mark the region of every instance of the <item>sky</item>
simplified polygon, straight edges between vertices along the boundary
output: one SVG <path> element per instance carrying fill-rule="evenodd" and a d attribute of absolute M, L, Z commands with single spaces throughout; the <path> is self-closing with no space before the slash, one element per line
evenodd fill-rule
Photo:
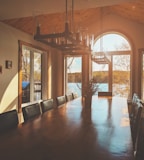
<path fill-rule="evenodd" d="M 123 48 L 122 49 L 123 44 L 125 44 L 129 47 L 129 51 L 131 48 L 128 41 L 123 37 L 121 35 L 115 34 L 109 34 L 105 35 L 101 38 L 98 39 L 95 44 L 93 48 L 94 53 L 96 51 L 100 52 L 98 51 L 115 51 L 117 47 L 118 50 L 128 50 Z"/>

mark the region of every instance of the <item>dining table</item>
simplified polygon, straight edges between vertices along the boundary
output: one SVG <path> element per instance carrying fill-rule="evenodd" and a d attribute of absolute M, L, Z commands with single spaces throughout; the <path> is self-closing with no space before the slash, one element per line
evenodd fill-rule
<path fill-rule="evenodd" d="M 127 99 L 122 97 L 99 97 L 95 94 L 92 98 L 91 106 L 86 106 L 84 98 L 80 97 L 70 101 L 62 105 L 44 113 L 26 122 L 20 124 L 15 128 L 5 133 L 0 134 L 0 159 L 3 160 L 134 160 L 134 155 L 129 116 L 128 110 Z"/>

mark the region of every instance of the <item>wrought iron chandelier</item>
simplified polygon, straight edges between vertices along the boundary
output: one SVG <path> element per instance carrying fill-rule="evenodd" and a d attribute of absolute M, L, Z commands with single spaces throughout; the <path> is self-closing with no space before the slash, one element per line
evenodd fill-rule
<path fill-rule="evenodd" d="M 100 42 L 100 47 L 99 45 L 100 49 L 98 52 L 95 52 L 94 49 L 91 53 L 91 60 L 96 63 L 99 64 L 109 64 L 111 61 L 109 56 L 106 52 L 105 50 L 104 52 L 103 39 L 103 35 L 104 37 L 103 32 L 103 9 L 101 6 L 101 10 L 99 11 L 101 11 L 100 18 L 101 19 L 100 24 L 100 29 L 102 34 L 99 38 Z"/>
<path fill-rule="evenodd" d="M 62 51 L 68 53 L 74 53 L 72 52 L 81 53 L 90 53 L 91 51 L 92 46 L 94 41 L 94 35 L 83 34 L 79 31 L 75 32 L 74 26 L 70 31 L 70 29 L 68 19 L 68 5 L 67 0 L 66 1 L 66 19 L 64 31 L 65 32 L 59 33 L 45 34 L 41 34 L 40 27 L 40 25 L 37 26 L 36 30 L 36 34 L 34 35 L 34 39 L 43 43 L 47 45 Z M 73 27 L 74 25 L 74 0 L 72 0 L 72 18 L 71 16 L 72 22 L 71 21 Z"/>

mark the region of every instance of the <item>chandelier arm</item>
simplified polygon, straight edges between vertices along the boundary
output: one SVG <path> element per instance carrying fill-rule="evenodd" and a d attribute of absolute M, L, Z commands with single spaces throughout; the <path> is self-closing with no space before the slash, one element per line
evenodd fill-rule
<path fill-rule="evenodd" d="M 36 39 L 41 39 L 54 38 L 64 37 L 65 33 L 65 32 L 61 33 L 57 33 L 49 34 L 45 34 L 37 35 L 37 34 L 33 37 Z"/>
<path fill-rule="evenodd" d="M 43 43 L 44 44 L 45 44 L 58 49 L 59 47 L 54 43 L 49 42 L 45 40 L 39 39 L 38 41 Z"/>
<path fill-rule="evenodd" d="M 72 0 L 72 31 L 75 32 L 74 19 L 74 0 Z"/>
<path fill-rule="evenodd" d="M 68 22 L 68 5 L 67 0 L 66 1 L 66 22 Z"/>

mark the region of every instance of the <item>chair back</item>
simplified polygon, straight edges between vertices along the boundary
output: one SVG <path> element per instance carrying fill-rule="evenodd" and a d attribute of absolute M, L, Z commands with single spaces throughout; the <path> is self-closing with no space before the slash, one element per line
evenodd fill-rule
<path fill-rule="evenodd" d="M 138 101 L 136 100 L 139 99 L 139 95 L 138 97 L 137 93 L 134 93 L 132 99 L 132 104 L 134 104 Z"/>
<path fill-rule="evenodd" d="M 13 128 L 17 126 L 19 122 L 18 121 L 18 117 L 17 110 L 10 110 L 12 111 L 8 111 L 0 114 L 0 132 L 2 132 Z"/>
<path fill-rule="evenodd" d="M 54 104 L 53 99 L 46 99 L 48 100 L 44 100 L 40 102 L 40 104 L 42 112 L 43 113 L 49 110 L 53 109 Z"/>
<path fill-rule="evenodd" d="M 141 103 L 139 101 L 137 104 L 137 111 L 135 113 L 135 117 L 133 117 L 133 122 L 131 127 L 132 131 L 132 136 L 134 148 L 135 148 L 137 139 L 138 139 L 139 131 L 140 131 L 140 127 L 142 116 L 142 111 L 143 107 Z"/>
<path fill-rule="evenodd" d="M 143 117 L 142 117 L 139 123 L 141 123 L 139 125 L 139 129 L 137 135 L 135 143 L 134 150 L 135 159 L 138 160 L 143 159 L 144 157 L 144 126 L 143 128 L 144 124 L 144 120 Z"/>
<path fill-rule="evenodd" d="M 59 106 L 65 103 L 66 103 L 66 96 L 60 96 L 56 97 L 56 101 L 58 107 Z"/>
<path fill-rule="evenodd" d="M 78 94 L 76 93 L 72 93 L 73 99 L 78 98 Z"/>
<path fill-rule="evenodd" d="M 140 101 L 140 100 L 139 96 L 135 93 L 133 95 L 132 102 L 131 115 L 131 116 L 135 116 L 136 113 L 135 113 L 137 110 L 137 103 L 141 102 Z"/>
<path fill-rule="evenodd" d="M 67 94 L 66 96 L 66 100 L 67 102 L 73 100 L 73 95 L 71 94 Z"/>
<path fill-rule="evenodd" d="M 140 103 L 140 99 L 136 93 L 134 93 L 133 96 L 131 105 L 130 114 L 130 123 L 132 127 L 134 122 L 135 122 L 138 110 Z"/>
<path fill-rule="evenodd" d="M 112 96 L 112 92 L 108 91 L 110 92 L 101 91 L 98 91 L 98 96 Z"/>
<path fill-rule="evenodd" d="M 24 121 L 26 121 L 35 117 L 41 114 L 40 107 L 38 103 L 33 103 L 35 104 L 32 104 L 22 108 L 23 115 L 24 119 Z"/>

